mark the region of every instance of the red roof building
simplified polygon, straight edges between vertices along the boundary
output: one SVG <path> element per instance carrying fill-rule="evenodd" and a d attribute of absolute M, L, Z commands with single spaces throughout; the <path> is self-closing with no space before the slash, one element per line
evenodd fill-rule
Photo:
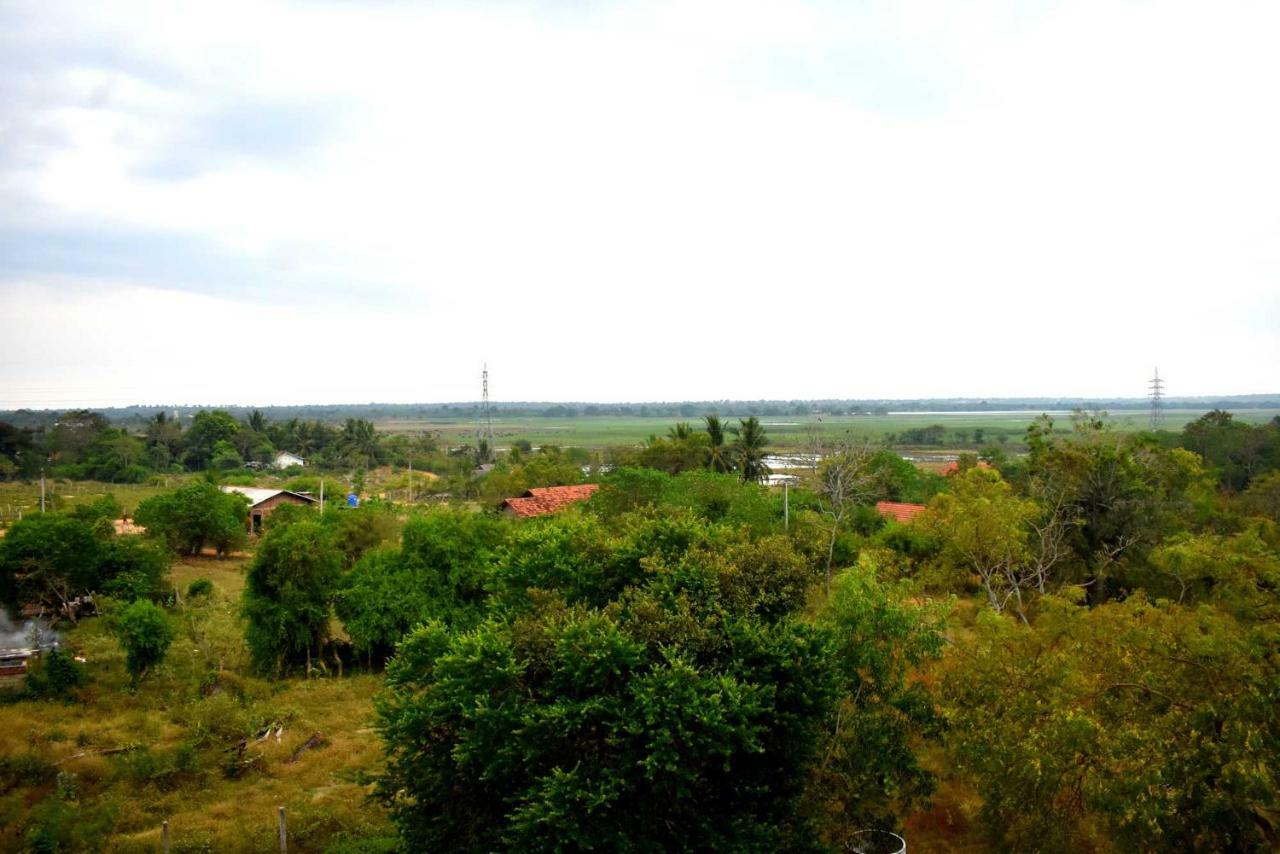
<path fill-rule="evenodd" d="M 942 467 L 939 472 L 943 476 L 952 476 L 960 471 L 960 463 L 957 461 L 951 461 Z M 975 467 L 979 469 L 991 469 L 991 467 L 986 461 L 978 461 Z"/>
<path fill-rule="evenodd" d="M 882 501 L 876 503 L 876 510 L 883 516 L 901 523 L 910 522 L 913 518 L 926 509 L 925 505 L 920 504 L 889 502 Z"/>
<path fill-rule="evenodd" d="M 536 517 L 555 513 L 572 504 L 587 500 L 598 488 L 598 484 L 577 485 L 535 488 L 529 489 L 520 497 L 504 499 L 500 508 L 508 514 L 522 518 Z"/>

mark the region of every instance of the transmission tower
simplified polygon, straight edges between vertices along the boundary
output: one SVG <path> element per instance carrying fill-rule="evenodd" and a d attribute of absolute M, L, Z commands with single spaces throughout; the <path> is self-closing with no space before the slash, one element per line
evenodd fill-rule
<path fill-rule="evenodd" d="M 1157 430 L 1161 428 L 1163 423 L 1163 397 L 1164 381 L 1160 378 L 1157 367 L 1154 372 L 1153 378 L 1148 382 L 1149 387 L 1150 411 L 1150 425 L 1152 430 Z"/>
<path fill-rule="evenodd" d="M 484 364 L 482 375 L 482 411 L 484 419 L 483 432 L 483 437 L 487 442 L 489 456 L 494 455 L 495 451 L 489 392 L 489 381 L 487 367 L 487 363 Z"/>

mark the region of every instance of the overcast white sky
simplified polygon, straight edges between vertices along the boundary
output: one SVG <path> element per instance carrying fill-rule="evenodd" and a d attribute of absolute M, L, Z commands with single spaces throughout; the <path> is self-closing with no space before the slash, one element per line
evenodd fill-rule
<path fill-rule="evenodd" d="M 1280 392 L 1280 352 L 1280 2 L 841 2 L 245 3 L 38 3 L 0 3 L 0 407 L 188 403 L 410 402 L 476 399 L 485 360 L 499 401 L 968 396 L 1140 396 L 1157 363 L 1172 395 Z"/>

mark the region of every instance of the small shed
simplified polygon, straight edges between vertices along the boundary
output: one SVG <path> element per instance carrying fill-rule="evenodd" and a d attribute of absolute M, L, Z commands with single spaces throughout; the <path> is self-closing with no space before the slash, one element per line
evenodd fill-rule
<path fill-rule="evenodd" d="M 285 490 L 234 486 L 222 486 L 222 492 L 244 495 L 250 502 L 249 516 L 246 525 L 251 533 L 260 533 L 263 521 L 277 507 L 283 504 L 304 505 L 318 503 L 312 496 Z"/>

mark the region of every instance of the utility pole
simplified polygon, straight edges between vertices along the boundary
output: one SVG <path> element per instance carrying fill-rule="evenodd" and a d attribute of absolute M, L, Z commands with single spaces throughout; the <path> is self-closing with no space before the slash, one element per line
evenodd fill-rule
<path fill-rule="evenodd" d="M 482 408 L 484 420 L 484 437 L 487 442 L 488 451 L 490 458 L 496 457 L 490 405 L 488 373 L 487 366 L 485 362 L 482 373 Z"/>
<path fill-rule="evenodd" d="M 784 533 L 789 531 L 789 480 L 783 480 L 784 490 Z"/>
<path fill-rule="evenodd" d="M 41 491 L 40 498 L 40 506 L 42 515 L 45 511 L 46 503 L 46 499 L 45 495 L 46 491 L 45 482 L 45 474 L 42 466 L 41 471 L 40 487 Z"/>
<path fill-rule="evenodd" d="M 1154 431 L 1162 428 L 1163 422 L 1163 394 L 1164 384 L 1159 375 L 1157 366 L 1154 372 L 1154 376 L 1148 383 L 1150 391 L 1149 395 L 1150 401 L 1150 428 Z"/>
<path fill-rule="evenodd" d="M 320 515 L 323 515 L 324 509 L 324 479 L 322 476 L 320 483 L 320 502 L 319 509 Z"/>

